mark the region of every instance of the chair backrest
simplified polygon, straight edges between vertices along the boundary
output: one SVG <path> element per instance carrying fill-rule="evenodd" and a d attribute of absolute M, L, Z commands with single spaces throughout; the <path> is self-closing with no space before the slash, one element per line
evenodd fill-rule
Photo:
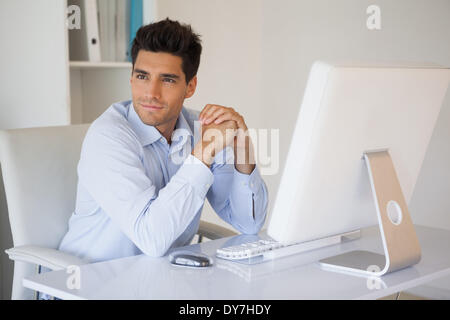
<path fill-rule="evenodd" d="M 0 160 L 14 246 L 27 245 L 37 245 L 56 249 L 67 230 L 68 220 L 74 209 L 77 183 L 77 166 L 80 155 L 81 145 L 89 125 L 72 125 L 66 126 L 19 129 L 0 131 Z"/>
<path fill-rule="evenodd" d="M 66 126 L 5 130 L 0 132 L 0 162 L 14 247 L 25 245 L 34 245 L 52 248 L 57 248 L 68 227 L 68 220 L 74 209 L 77 183 L 77 165 L 79 160 L 82 143 L 89 125 L 72 125 Z M 36 267 L 27 263 L 16 261 L 14 265 L 14 276 L 12 292 L 12 299 L 32 299 L 34 295 L 33 291 L 22 287 L 22 279 L 35 273 Z"/>

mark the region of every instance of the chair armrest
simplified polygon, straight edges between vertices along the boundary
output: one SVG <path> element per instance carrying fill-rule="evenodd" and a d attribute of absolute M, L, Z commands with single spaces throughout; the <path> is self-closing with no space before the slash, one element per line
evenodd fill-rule
<path fill-rule="evenodd" d="M 54 249 L 36 246 L 26 245 L 24 246 L 20 246 L 5 250 L 11 260 L 25 262 L 43 266 L 52 270 L 59 270 L 64 269 L 71 265 L 80 265 L 88 263 L 88 262 L 73 255 Z"/>
<path fill-rule="evenodd" d="M 237 235 L 237 233 L 231 230 L 212 223 L 207 222 L 203 221 L 200 221 L 199 229 L 197 233 L 199 236 L 203 236 L 209 239 L 213 240 L 221 238 L 233 236 Z"/>
<path fill-rule="evenodd" d="M 54 249 L 36 246 L 27 245 L 23 246 L 20 246 L 5 250 L 11 260 L 25 262 L 43 266 L 52 270 L 59 270 L 64 269 L 71 265 L 82 265 L 88 263 L 88 262 L 73 255 Z M 237 235 L 237 233 L 233 231 L 215 224 L 202 221 L 200 223 L 198 234 L 212 240 Z"/>

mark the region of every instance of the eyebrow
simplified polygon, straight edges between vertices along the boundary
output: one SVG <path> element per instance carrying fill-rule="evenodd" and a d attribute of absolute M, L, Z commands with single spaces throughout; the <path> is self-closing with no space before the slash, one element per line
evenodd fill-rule
<path fill-rule="evenodd" d="M 134 69 L 134 72 L 143 74 L 147 75 L 150 74 L 146 71 L 139 69 Z"/>
<path fill-rule="evenodd" d="M 180 76 L 179 76 L 175 74 L 168 73 L 167 73 L 160 74 L 160 77 L 171 78 L 176 79 L 180 79 Z M 146 71 L 141 69 L 134 69 L 134 72 L 146 75 L 149 75 L 149 72 Z"/>

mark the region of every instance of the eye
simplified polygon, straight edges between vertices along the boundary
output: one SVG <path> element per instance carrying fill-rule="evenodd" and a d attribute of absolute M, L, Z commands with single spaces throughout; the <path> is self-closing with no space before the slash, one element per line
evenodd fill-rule
<path fill-rule="evenodd" d="M 174 79 L 170 78 L 163 78 L 163 81 L 169 83 L 175 83 L 176 81 Z"/>
<path fill-rule="evenodd" d="M 137 74 L 136 78 L 142 80 L 148 79 L 147 78 L 147 76 L 142 74 Z"/>

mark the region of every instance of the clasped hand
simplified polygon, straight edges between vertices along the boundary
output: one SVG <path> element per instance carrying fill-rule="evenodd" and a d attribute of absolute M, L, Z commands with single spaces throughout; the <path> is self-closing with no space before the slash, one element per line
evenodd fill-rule
<path fill-rule="evenodd" d="M 248 129 L 243 117 L 232 108 L 218 105 L 207 104 L 200 114 L 199 119 L 202 123 L 201 141 L 198 142 L 193 151 L 192 154 L 201 160 L 207 165 L 210 166 L 215 155 L 226 147 L 232 145 L 235 157 L 235 168 L 242 173 L 250 174 L 254 170 L 253 150 L 251 145 L 251 141 L 248 135 Z"/>

